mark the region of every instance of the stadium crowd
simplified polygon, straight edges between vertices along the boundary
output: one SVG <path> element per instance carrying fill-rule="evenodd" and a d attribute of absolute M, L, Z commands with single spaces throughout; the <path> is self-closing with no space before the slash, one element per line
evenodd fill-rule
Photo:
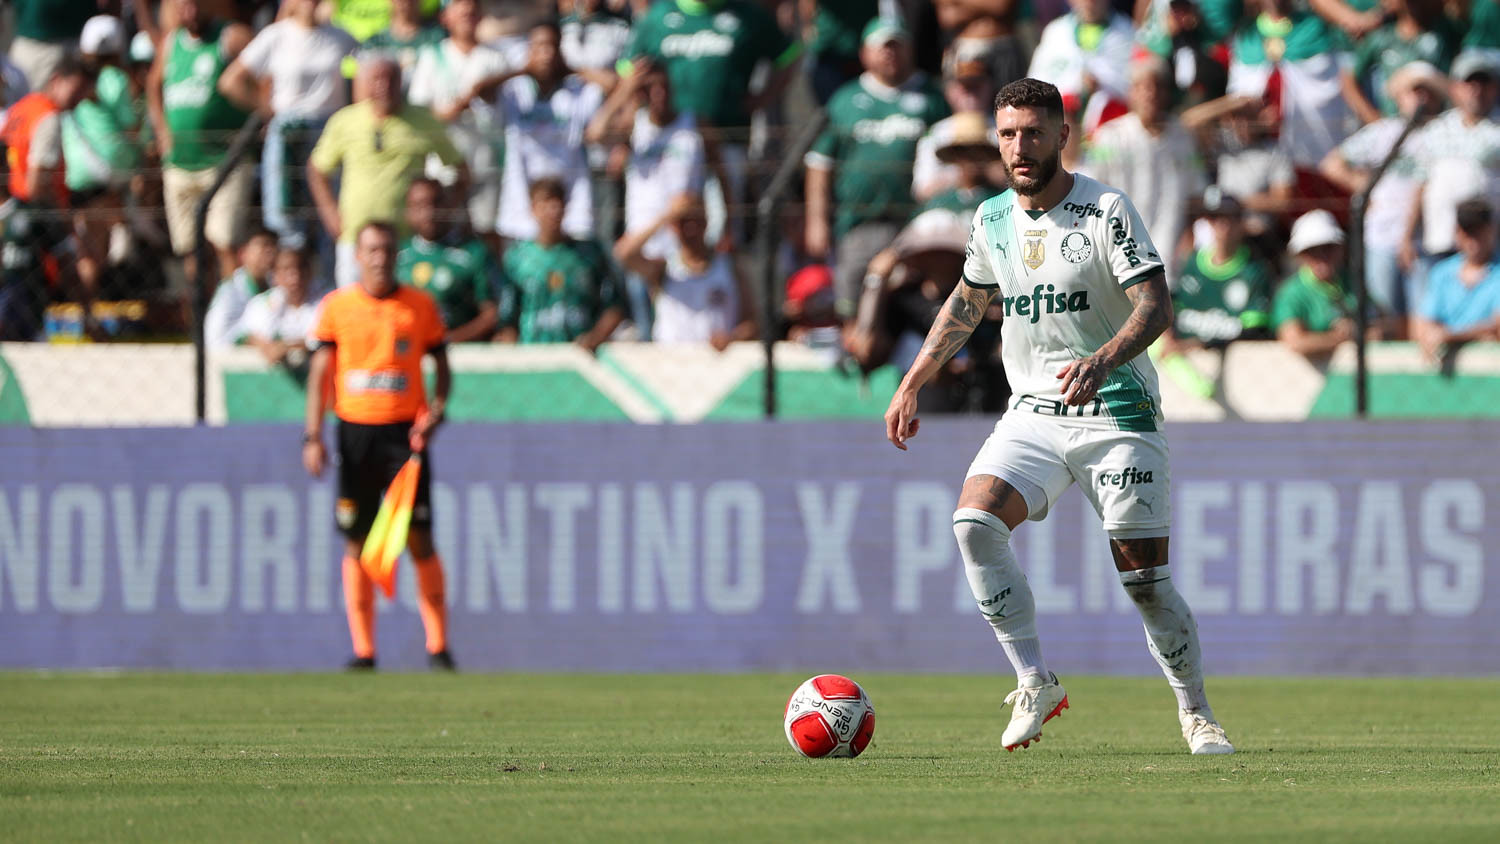
<path fill-rule="evenodd" d="M 367 221 L 390 220 L 401 229 L 398 276 L 437 298 L 452 342 L 575 342 L 591 349 L 612 338 L 724 345 L 758 336 L 765 321 L 780 336 L 828 348 L 858 369 L 908 363 L 958 276 L 972 213 L 1007 181 L 994 144 L 992 99 L 1000 86 L 1029 74 L 1062 90 L 1071 136 L 1062 164 L 1127 191 L 1166 258 L 1178 316 L 1157 351 L 1171 375 L 1180 352 L 1272 337 L 1316 362 L 1354 336 L 1356 301 L 1347 275 L 1351 205 L 1415 118 L 1417 125 L 1369 196 L 1359 246 L 1369 292 L 1371 337 L 1414 340 L 1437 362 L 1467 341 L 1500 339 L 1500 275 L 1494 217 L 1500 194 L 1500 2 L 1489 0 L 349 0 L 11 0 L 10 45 L 0 64 L 0 142 L 7 146 L 0 340 L 187 334 L 199 260 L 218 283 L 203 324 L 209 345 L 254 344 L 271 360 L 297 362 L 320 294 L 353 280 L 353 239 Z M 775 236 L 778 313 L 760 315 L 748 277 L 753 203 L 818 110 L 829 120 L 807 153 Z M 950 366 L 931 409 L 993 406 L 1005 393 L 990 324 Z M 211 248 L 197 254 L 197 205 L 218 180 L 202 232 Z M 252 125 L 251 152 L 220 173 L 245 125 Z"/>

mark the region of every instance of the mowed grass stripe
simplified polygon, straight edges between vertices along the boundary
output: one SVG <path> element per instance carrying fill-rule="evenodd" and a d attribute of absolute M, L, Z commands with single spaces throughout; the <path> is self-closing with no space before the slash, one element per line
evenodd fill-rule
<path fill-rule="evenodd" d="M 1224 678 L 1209 684 L 1216 711 L 1242 752 L 1230 757 L 1190 757 L 1177 731 L 1171 696 L 1161 678 L 1064 677 L 1073 707 L 1046 727 L 1042 743 L 1010 755 L 998 747 L 1007 677 L 863 675 L 878 715 L 872 749 L 856 760 L 801 760 L 786 744 L 779 719 L 787 696 L 805 675 L 91 675 L 0 673 L 0 840 L 427 841 L 894 840 L 1017 839 L 1141 841 L 1193 835 L 1219 840 L 1500 840 L 1500 680 Z"/>

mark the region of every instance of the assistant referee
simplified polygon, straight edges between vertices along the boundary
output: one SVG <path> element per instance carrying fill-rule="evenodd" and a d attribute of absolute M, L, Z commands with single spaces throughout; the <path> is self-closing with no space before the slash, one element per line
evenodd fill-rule
<path fill-rule="evenodd" d="M 326 295 L 314 334 L 317 348 L 311 359 L 303 452 L 303 465 L 314 478 L 320 476 L 328 462 L 321 432 L 330 389 L 337 419 L 338 489 L 336 520 L 346 539 L 342 570 L 353 656 L 349 669 L 372 669 L 376 666 L 374 584 L 359 564 L 360 553 L 388 485 L 413 452 L 421 452 L 443 417 L 452 379 L 444 343 L 445 329 L 436 303 L 427 293 L 395 282 L 396 230 L 387 222 L 368 222 L 355 235 L 359 282 Z M 416 570 L 430 668 L 451 670 L 455 666 L 446 643 L 445 583 L 442 566 L 431 539 L 430 460 L 424 456 L 412 513 L 408 545 Z M 421 362 L 429 354 L 437 365 L 433 401 L 426 401 Z"/>

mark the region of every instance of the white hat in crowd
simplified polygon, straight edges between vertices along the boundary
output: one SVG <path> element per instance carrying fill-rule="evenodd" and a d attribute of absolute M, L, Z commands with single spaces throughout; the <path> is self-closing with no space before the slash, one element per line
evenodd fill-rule
<path fill-rule="evenodd" d="M 123 26 L 119 18 L 107 15 L 97 15 L 87 20 L 80 34 L 80 51 L 87 55 L 117 55 L 124 53 L 124 33 Z"/>
<path fill-rule="evenodd" d="M 140 31 L 131 39 L 128 56 L 131 61 L 144 64 L 152 62 L 155 56 L 155 46 L 148 32 Z"/>
<path fill-rule="evenodd" d="M 1465 81 L 1476 74 L 1485 74 L 1493 78 L 1500 76 L 1500 51 L 1480 48 L 1469 48 L 1460 52 L 1450 66 L 1450 77 L 1454 80 Z"/>
<path fill-rule="evenodd" d="M 1307 250 L 1318 246 L 1343 244 L 1345 240 L 1344 232 L 1332 214 L 1326 210 L 1318 209 L 1306 213 L 1297 219 L 1293 225 L 1288 245 L 1289 252 L 1296 256 Z"/>

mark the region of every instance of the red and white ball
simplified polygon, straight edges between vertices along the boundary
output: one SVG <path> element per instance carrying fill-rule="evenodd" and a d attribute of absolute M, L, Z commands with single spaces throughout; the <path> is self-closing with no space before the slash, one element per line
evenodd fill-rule
<path fill-rule="evenodd" d="M 874 734 L 875 720 L 873 705 L 864 690 L 853 680 L 837 674 L 826 674 L 813 677 L 803 683 L 793 692 L 786 706 L 784 724 L 786 736 L 793 748 L 806 757 L 855 757 L 865 750 Z"/>

